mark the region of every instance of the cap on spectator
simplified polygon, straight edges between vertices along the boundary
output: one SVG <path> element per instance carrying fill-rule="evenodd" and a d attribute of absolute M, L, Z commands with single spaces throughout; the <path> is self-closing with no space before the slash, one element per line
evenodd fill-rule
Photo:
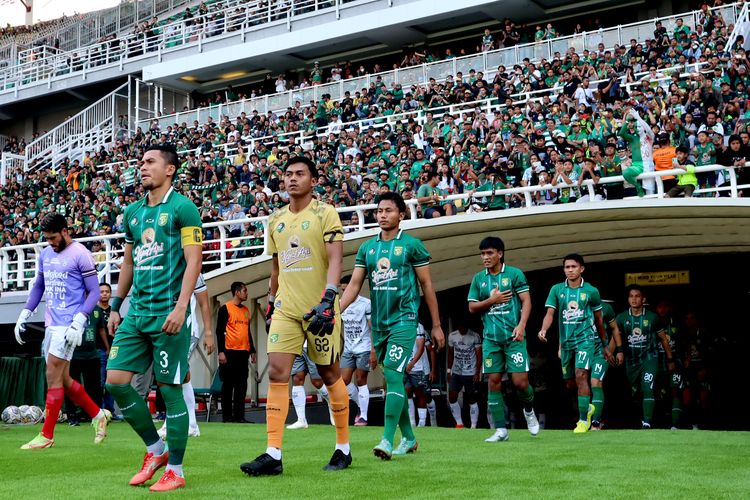
<path fill-rule="evenodd" d="M 379 175 L 384 175 L 388 176 L 389 174 L 390 173 L 386 170 L 380 170 Z"/>

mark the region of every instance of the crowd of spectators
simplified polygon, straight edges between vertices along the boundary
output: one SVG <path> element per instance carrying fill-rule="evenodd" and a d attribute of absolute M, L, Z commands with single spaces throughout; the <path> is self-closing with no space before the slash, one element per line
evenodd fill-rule
<path fill-rule="evenodd" d="M 494 193 L 508 187 L 553 185 L 553 189 L 534 194 L 534 204 L 566 203 L 591 200 L 587 190 L 578 187 L 584 179 L 619 175 L 633 161 L 626 130 L 635 113 L 646 122 L 655 138 L 653 154 L 657 169 L 671 168 L 678 161 L 685 167 L 687 181 L 690 167 L 717 163 L 738 169 L 741 184 L 750 183 L 744 164 L 750 157 L 750 138 L 746 121 L 750 62 L 740 44 L 726 48 L 727 28 L 720 18 L 708 16 L 695 32 L 683 24 L 668 33 L 657 23 L 654 39 L 609 50 L 564 53 L 549 60 L 525 61 L 511 68 L 499 67 L 492 79 L 474 71 L 403 88 L 378 81 L 335 102 L 325 95 L 319 102 L 297 105 L 285 112 L 263 114 L 256 112 L 160 127 L 157 120 L 149 129 L 123 135 L 110 147 L 86 153 L 84 157 L 56 164 L 47 169 L 11 173 L 8 183 L 0 189 L 0 246 L 40 242 L 38 226 L 42 212 L 54 210 L 67 216 L 75 237 L 105 235 L 121 231 L 123 208 L 143 194 L 136 161 L 150 144 L 174 143 L 182 161 L 174 187 L 191 198 L 199 208 L 204 222 L 238 220 L 228 229 L 231 236 L 242 236 L 235 258 L 261 253 L 262 225 L 239 223 L 242 218 L 263 216 L 289 202 L 281 172 L 290 155 L 306 154 L 320 166 L 315 196 L 338 207 L 372 203 L 382 191 L 395 190 L 419 202 L 420 216 L 428 217 L 523 206 L 523 196 Z M 612 199 L 635 194 L 635 186 L 619 183 L 595 185 L 595 197 Z M 695 187 L 710 187 L 725 184 L 726 175 L 698 175 Z M 492 195 L 453 201 L 444 200 L 447 194 L 491 191 Z M 4 150 L 22 154 L 25 142 L 11 139 Z M 341 214 L 346 226 L 359 223 L 357 214 Z M 539 90 L 533 100 L 515 94 Z M 667 191 L 684 179 L 668 179 Z M 216 239 L 219 231 L 207 230 L 206 239 Z M 208 242 L 207 250 L 218 250 L 218 242 Z M 698 70 L 687 69 L 693 63 L 702 63 Z M 454 105 L 454 111 L 445 113 L 445 105 Z M 411 112 L 396 121 L 391 116 Z"/>

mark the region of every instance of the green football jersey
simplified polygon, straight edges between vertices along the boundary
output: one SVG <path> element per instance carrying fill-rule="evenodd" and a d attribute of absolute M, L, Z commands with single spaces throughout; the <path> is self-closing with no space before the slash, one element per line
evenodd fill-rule
<path fill-rule="evenodd" d="M 95 359 L 99 359 L 99 352 L 97 348 L 96 341 L 100 328 L 106 328 L 106 319 L 105 314 L 99 305 L 96 305 L 89 317 L 84 330 L 81 346 L 77 346 L 73 354 L 73 359 L 82 360 Z"/>
<path fill-rule="evenodd" d="M 486 300 L 495 294 L 504 292 L 509 290 L 513 292 L 511 300 L 502 304 L 494 304 L 482 313 L 482 317 L 484 328 L 484 339 L 499 342 L 509 341 L 513 336 L 513 331 L 520 319 L 522 306 L 519 294 L 529 291 L 529 286 L 523 273 L 520 269 L 503 264 L 501 270 L 497 275 L 493 275 L 486 269 L 476 274 L 472 280 L 468 296 L 468 302 L 480 302 Z"/>
<path fill-rule="evenodd" d="M 401 326 L 416 326 L 418 322 L 418 311 L 420 303 L 420 293 L 414 268 L 430 265 L 430 255 L 420 240 L 409 235 L 400 230 L 397 236 L 389 241 L 381 240 L 380 235 L 367 241 L 360 246 L 355 261 L 355 267 L 365 269 L 369 280 L 372 313 L 371 318 L 373 331 L 383 332 Z"/>
<path fill-rule="evenodd" d="M 603 323 L 605 328 L 607 346 L 612 338 L 612 332 L 611 323 L 616 320 L 616 315 L 614 310 L 610 304 L 606 302 L 602 302 L 602 308 L 601 310 Z M 597 353 L 601 353 L 603 356 L 603 351 L 604 345 L 600 342 L 596 341 L 595 344 L 595 349 Z M 594 334 L 598 336 L 597 332 Z"/>
<path fill-rule="evenodd" d="M 578 288 L 569 287 L 567 281 L 554 285 L 551 289 L 545 304 L 546 308 L 554 308 L 557 312 L 557 316 L 560 335 L 560 344 L 563 349 L 573 349 L 583 344 L 594 341 L 598 335 L 595 325 L 594 313 L 603 309 L 598 289 L 583 280 Z"/>
<path fill-rule="evenodd" d="M 658 334 L 664 330 L 663 324 L 655 313 L 644 309 L 642 313 L 638 316 L 634 316 L 629 308 L 617 316 L 616 321 L 624 340 L 625 348 L 625 356 L 626 364 L 631 365 L 639 364 L 645 361 L 656 359 L 658 355 L 658 345 L 660 342 Z"/>
<path fill-rule="evenodd" d="M 680 342 L 681 333 L 679 328 L 675 323 L 672 318 L 660 319 L 664 331 L 667 335 L 669 345 L 672 352 L 672 355 L 675 360 L 681 359 L 679 352 L 681 347 Z M 664 348 L 661 342 L 659 342 L 657 347 L 660 355 L 664 355 Z"/>
<path fill-rule="evenodd" d="M 133 245 L 132 254 L 134 265 L 132 291 L 129 313 L 136 316 L 166 316 L 171 312 L 179 297 L 186 264 L 183 252 L 183 246 L 202 245 L 201 219 L 197 208 L 189 199 L 170 188 L 160 204 L 148 207 L 147 196 L 128 206 L 124 214 L 125 242 Z"/>

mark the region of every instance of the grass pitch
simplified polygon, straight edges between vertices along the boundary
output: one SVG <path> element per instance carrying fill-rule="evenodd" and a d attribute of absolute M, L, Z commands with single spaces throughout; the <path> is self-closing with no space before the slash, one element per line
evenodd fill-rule
<path fill-rule="evenodd" d="M 200 437 L 189 439 L 185 468 L 188 488 L 172 494 L 176 496 L 211 498 L 246 497 L 273 499 L 298 498 L 347 498 L 351 499 L 392 498 L 577 498 L 748 498 L 750 490 L 750 433 L 695 431 L 605 431 L 576 435 L 569 431 L 543 431 L 534 439 L 524 430 L 513 430 L 510 441 L 490 444 L 482 441 L 492 433 L 486 429 L 417 428 L 419 452 L 384 463 L 372 456 L 371 448 L 380 441 L 382 427 L 352 428 L 353 468 L 335 473 L 321 471 L 333 451 L 334 431 L 330 426 L 311 426 L 308 430 L 286 431 L 283 476 L 250 479 L 237 467 L 265 450 L 265 425 L 202 423 Z M 153 495 L 145 488 L 128 487 L 127 482 L 140 465 L 144 447 L 126 423 L 112 423 L 108 439 L 100 446 L 93 445 L 93 430 L 87 426 L 72 428 L 62 423 L 56 430 L 56 446 L 49 450 L 23 451 L 18 447 L 39 432 L 40 426 L 0 426 L 1 498 L 133 498 Z"/>

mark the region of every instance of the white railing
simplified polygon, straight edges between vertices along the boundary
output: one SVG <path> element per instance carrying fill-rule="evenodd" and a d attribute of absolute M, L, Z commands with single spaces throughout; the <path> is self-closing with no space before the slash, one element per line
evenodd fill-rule
<path fill-rule="evenodd" d="M 215 39 L 237 37 L 244 43 L 246 33 L 271 24 L 286 24 L 289 31 L 297 19 L 336 11 L 338 20 L 340 10 L 349 4 L 356 5 L 372 2 L 384 2 L 384 7 L 388 5 L 384 0 L 288 0 L 284 2 L 266 2 L 256 1 L 236 4 L 219 12 L 220 18 L 214 18 L 217 12 L 195 17 L 188 23 L 182 20 L 158 27 L 158 33 L 151 36 L 141 33 L 122 36 L 110 41 L 100 42 L 78 49 L 59 53 L 31 63 L 17 64 L 0 70 L 0 93 L 17 92 L 19 88 L 68 77 L 72 74 L 81 74 L 85 80 L 88 73 L 101 68 L 118 66 L 121 71 L 125 63 L 134 60 L 155 58 L 160 62 L 163 53 L 179 50 L 185 46 L 197 47 L 198 52 L 202 52 L 204 42 Z"/>
<path fill-rule="evenodd" d="M 742 35 L 747 43 L 747 36 L 750 31 L 750 18 L 748 8 L 748 4 L 745 2 L 735 22 L 735 26 L 728 39 L 725 49 L 730 51 L 736 43 L 738 35 Z"/>
<path fill-rule="evenodd" d="M 158 118 L 160 125 L 204 120 L 210 116 L 221 115 L 237 116 L 244 112 L 249 113 L 256 110 L 260 113 L 279 112 L 295 107 L 298 101 L 301 105 L 319 100 L 323 94 L 330 94 L 333 101 L 344 99 L 345 92 L 353 93 L 369 88 L 372 82 L 383 82 L 388 88 L 392 83 L 404 86 L 428 82 L 432 78 L 439 82 L 445 80 L 448 75 L 455 76 L 459 71 L 467 76 L 470 70 L 482 71 L 487 79 L 493 76 L 499 66 L 512 66 L 521 62 L 526 58 L 536 61 L 553 58 L 556 53 L 562 55 L 572 49 L 579 53 L 585 50 L 597 50 L 600 42 L 610 51 L 616 45 L 628 44 L 631 39 L 642 41 L 653 36 L 656 19 L 661 21 L 671 34 L 677 19 L 682 19 L 693 31 L 700 18 L 701 10 L 575 35 L 567 36 L 545 41 L 525 44 L 409 67 L 378 73 L 300 89 L 296 89 L 218 105 L 162 115 Z M 714 8 L 712 12 L 719 12 L 728 24 L 734 23 L 741 4 L 737 3 L 727 6 Z M 146 120 L 137 124 L 142 127 Z"/>
<path fill-rule="evenodd" d="M 9 153 L 3 151 L 0 155 L 0 185 L 5 185 L 10 177 L 15 175 L 24 171 L 25 160 L 23 156 Z"/>
<path fill-rule="evenodd" d="M 134 1 L 122 1 L 118 6 L 111 8 L 80 15 L 70 19 L 62 20 L 40 33 L 24 37 L 28 40 L 22 46 L 30 46 L 51 45 L 55 39 L 59 40 L 61 49 L 66 50 L 72 50 L 104 37 L 132 28 L 140 22 L 143 22 L 186 6 L 196 7 L 201 0 L 138 0 Z M 218 2 L 209 0 L 207 4 L 212 5 Z M 11 44 L 0 46 L 2 50 Z"/>
<path fill-rule="evenodd" d="M 40 169 L 52 165 L 57 161 L 65 157 L 71 157 L 81 149 L 94 150 L 99 146 L 113 141 L 116 127 L 118 97 L 122 97 L 122 91 L 128 92 L 130 83 L 125 83 L 106 96 L 83 110 L 74 116 L 36 139 L 27 145 L 24 156 L 26 169 Z"/>
<path fill-rule="evenodd" d="M 204 268 L 206 272 L 240 262 L 251 265 L 265 252 L 268 216 L 203 224 L 204 231 L 218 233 L 209 235 L 204 242 Z M 506 198 L 517 196 L 523 197 L 523 207 L 510 209 L 519 211 L 537 204 L 536 196 L 549 190 L 554 191 L 567 188 L 579 188 L 591 203 L 608 203 L 604 201 L 597 201 L 595 189 L 597 185 L 621 184 L 624 180 L 623 176 L 601 177 L 596 185 L 590 178 L 579 184 L 566 184 L 520 187 L 445 196 L 444 202 L 461 200 L 463 207 L 472 204 L 473 200 L 501 197 Z M 4 247 L 0 248 L 0 277 L 4 290 L 26 291 L 35 277 L 38 258 L 46 243 L 41 243 Z M 123 233 L 83 238 L 77 241 L 87 243 L 97 241 L 103 245 L 103 250 L 94 253 L 101 279 L 111 283 L 115 282 L 123 256 Z M 696 173 L 723 172 L 729 182 L 729 186 L 696 190 L 695 195 L 715 195 L 721 192 L 732 198 L 738 198 L 740 189 L 749 190 L 750 185 L 738 185 L 735 168 L 717 165 L 696 167 Z M 368 213 L 376 208 L 375 204 L 336 208 L 340 214 L 352 214 L 346 218 L 345 232 L 354 233 L 372 228 L 374 224 L 366 223 Z M 638 179 L 654 179 L 657 191 L 645 198 L 661 198 L 665 195 L 663 178 L 682 174 L 682 170 L 675 169 L 641 174 Z M 406 200 L 409 220 L 419 219 L 419 202 L 415 199 Z M 237 234 L 237 226 L 244 229 L 245 225 L 255 225 L 261 234 Z M 452 216 L 456 222 L 473 220 L 471 214 L 461 214 Z M 632 198 L 634 204 L 638 204 L 638 198 Z M 262 243 L 253 241 L 262 239 Z"/>

